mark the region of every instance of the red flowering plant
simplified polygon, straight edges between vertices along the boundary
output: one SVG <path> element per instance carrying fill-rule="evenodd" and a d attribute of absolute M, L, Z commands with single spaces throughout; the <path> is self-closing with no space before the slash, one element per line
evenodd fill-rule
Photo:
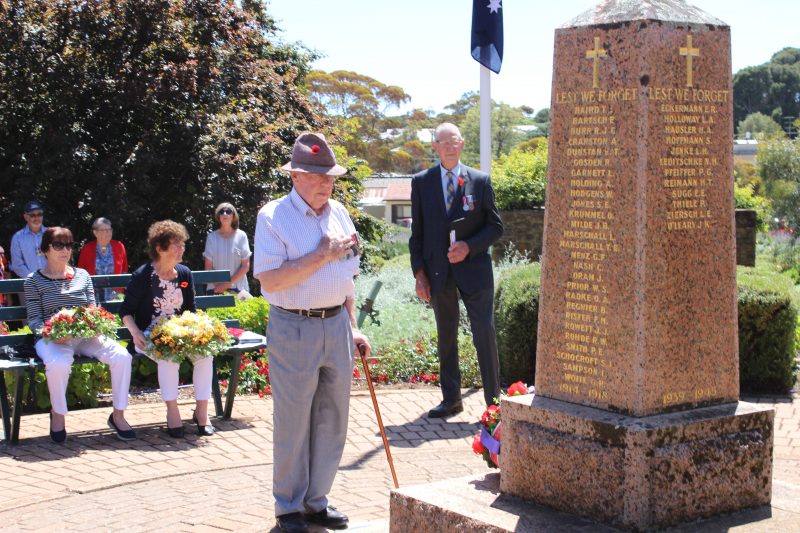
<path fill-rule="evenodd" d="M 473 438 L 472 449 L 476 455 L 481 455 L 490 468 L 498 468 L 499 464 L 500 444 L 502 435 L 501 412 L 499 405 L 490 405 L 484 412 L 481 418 L 481 433 Z M 534 389 L 520 381 L 514 383 L 507 388 L 507 396 L 514 396 L 534 393 Z M 495 398 L 496 403 L 499 404 L 499 399 Z"/>
<path fill-rule="evenodd" d="M 256 394 L 262 398 L 271 394 L 268 356 L 265 350 L 262 349 L 257 352 L 247 352 L 241 355 L 239 366 L 239 374 L 236 395 Z M 229 379 L 222 379 L 219 384 L 226 390 L 229 386 Z"/>
<path fill-rule="evenodd" d="M 54 314 L 50 319 L 46 320 L 43 326 L 38 332 L 49 342 L 57 341 L 63 339 L 82 339 L 103 336 L 113 339 L 117 339 L 117 330 L 119 323 L 116 316 L 101 307 L 90 305 L 63 309 Z"/>
<path fill-rule="evenodd" d="M 397 343 L 379 350 L 375 357 L 368 359 L 372 381 L 378 383 L 400 382 L 413 383 L 430 383 L 435 384 L 439 382 L 438 370 L 439 366 L 435 339 L 427 339 L 415 341 L 402 339 Z M 361 375 L 361 371 L 356 367 L 354 377 L 358 379 Z"/>

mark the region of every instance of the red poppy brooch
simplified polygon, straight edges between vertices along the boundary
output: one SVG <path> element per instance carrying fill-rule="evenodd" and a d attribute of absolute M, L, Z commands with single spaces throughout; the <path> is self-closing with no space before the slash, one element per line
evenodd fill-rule
<path fill-rule="evenodd" d="M 311 152 L 313 155 L 317 155 L 318 154 L 320 150 L 320 146 L 318 145 L 313 145 L 311 148 Z"/>
<path fill-rule="evenodd" d="M 189 283 L 185 281 L 181 282 L 180 282 L 179 286 L 182 288 L 187 288 L 189 285 Z"/>

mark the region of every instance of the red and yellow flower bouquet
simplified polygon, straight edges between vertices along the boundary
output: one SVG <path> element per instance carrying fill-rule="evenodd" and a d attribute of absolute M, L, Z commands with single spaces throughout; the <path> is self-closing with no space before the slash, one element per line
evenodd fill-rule
<path fill-rule="evenodd" d="M 83 339 L 103 336 L 113 339 L 117 339 L 117 329 L 119 325 L 117 317 L 101 307 L 91 305 L 63 309 L 54 314 L 50 319 L 46 320 L 39 332 L 48 342 L 69 338 L 76 339 Z"/>

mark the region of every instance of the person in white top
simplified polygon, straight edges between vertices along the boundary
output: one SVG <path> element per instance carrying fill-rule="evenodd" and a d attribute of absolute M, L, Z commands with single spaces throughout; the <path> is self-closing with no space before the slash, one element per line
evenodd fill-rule
<path fill-rule="evenodd" d="M 333 153 L 322 134 L 302 133 L 295 142 L 291 162 L 281 168 L 291 173 L 293 188 L 289 195 L 269 203 L 259 211 L 256 224 L 254 276 L 261 283 L 262 293 L 271 305 L 267 328 L 270 356 L 270 375 L 273 394 L 273 493 L 278 527 L 285 532 L 309 532 L 309 522 L 328 528 L 345 528 L 349 518 L 328 504 L 327 495 L 331 488 L 341 459 L 346 437 L 354 350 L 362 350 L 368 355 L 371 349 L 368 338 L 356 329 L 353 279 L 359 268 L 359 253 L 354 226 L 344 206 L 331 198 L 335 177 L 348 172 L 337 164 Z"/>
<path fill-rule="evenodd" d="M 229 270 L 231 274 L 231 281 L 208 284 L 206 288 L 207 294 L 221 294 L 227 292 L 236 293 L 245 292 L 249 293 L 249 289 L 247 276 L 250 266 L 251 251 L 246 233 L 239 229 L 239 219 L 238 212 L 232 204 L 225 202 L 218 205 L 215 210 L 215 219 L 219 228 L 208 234 L 203 254 L 205 270 Z"/>

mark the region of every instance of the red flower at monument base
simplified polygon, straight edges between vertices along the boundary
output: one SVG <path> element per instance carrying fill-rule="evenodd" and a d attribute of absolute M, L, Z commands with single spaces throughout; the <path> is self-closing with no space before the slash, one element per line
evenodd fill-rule
<path fill-rule="evenodd" d="M 482 430 L 480 434 L 475 436 L 472 443 L 472 449 L 476 455 L 481 455 L 489 467 L 498 469 L 499 465 L 500 443 L 502 435 L 501 410 L 498 405 L 490 405 L 484 412 L 481 417 Z M 516 396 L 534 393 L 533 387 L 529 387 L 521 381 L 515 383 L 508 387 L 507 392 L 507 396 Z M 499 403 L 499 399 L 494 400 Z"/>
<path fill-rule="evenodd" d="M 480 437 L 479 435 L 475 435 L 473 440 L 472 447 L 473 450 L 475 454 L 483 454 L 483 453 L 486 449 L 482 442 L 481 443 Z"/>

